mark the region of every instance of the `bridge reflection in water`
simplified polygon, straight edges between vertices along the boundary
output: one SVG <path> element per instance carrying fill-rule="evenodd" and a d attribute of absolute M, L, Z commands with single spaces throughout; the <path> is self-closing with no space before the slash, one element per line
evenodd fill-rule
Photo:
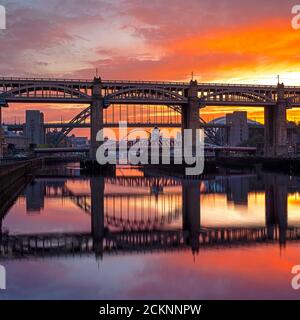
<path fill-rule="evenodd" d="M 300 239 L 300 227 L 288 225 L 288 194 L 300 190 L 300 184 L 297 178 L 290 179 L 286 176 L 265 174 L 258 179 L 255 175 L 254 179 L 236 178 L 232 180 L 227 178 L 215 177 L 211 180 L 201 180 L 187 181 L 168 178 L 147 177 L 115 177 L 107 178 L 96 176 L 89 178 L 90 192 L 83 191 L 75 192 L 68 187 L 69 178 L 56 180 L 38 179 L 24 194 L 27 200 L 27 207 L 42 207 L 45 198 L 68 198 L 86 214 L 90 215 L 91 227 L 91 232 L 57 233 L 38 233 L 12 235 L 2 230 L 2 223 L 9 211 L 1 215 L 1 236 L 0 249 L 2 257 L 13 257 L 32 256 L 43 257 L 55 255 L 71 255 L 95 253 L 96 257 L 101 257 L 105 254 L 130 253 L 132 252 L 141 253 L 171 250 L 190 250 L 194 253 L 202 249 L 210 248 L 231 247 L 273 243 L 277 241 L 282 247 L 288 241 Z M 238 204 L 247 204 L 248 193 L 252 190 L 265 192 L 265 226 L 206 226 L 201 224 L 201 193 L 226 193 L 228 199 Z M 171 191 L 163 192 L 165 187 L 172 187 Z M 119 186 L 106 191 L 106 186 Z M 150 192 L 143 192 L 144 188 L 148 188 Z M 135 192 L 127 191 L 132 187 Z M 75 179 L 88 179 L 76 177 Z M 120 191 L 120 186 L 125 188 Z"/>

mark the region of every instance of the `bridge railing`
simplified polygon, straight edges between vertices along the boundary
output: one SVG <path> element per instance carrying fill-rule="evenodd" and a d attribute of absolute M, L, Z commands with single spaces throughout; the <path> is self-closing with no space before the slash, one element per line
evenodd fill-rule
<path fill-rule="evenodd" d="M 53 78 L 35 78 L 17 77 L 0 77 L 0 82 L 1 80 L 4 81 L 40 81 L 59 82 L 80 82 L 91 83 L 94 81 L 87 79 L 71 79 Z"/>
<path fill-rule="evenodd" d="M 123 84 L 149 84 L 166 85 L 170 85 L 189 86 L 189 84 L 188 82 L 164 81 L 139 80 L 102 80 L 103 83 L 114 84 L 120 83 Z"/>
<path fill-rule="evenodd" d="M 189 82 L 164 81 L 157 81 L 135 80 L 106 80 L 102 79 L 102 84 L 147 84 L 167 86 L 169 85 L 174 86 L 178 86 L 189 87 Z M 69 82 L 91 84 L 94 82 L 90 79 L 74 79 L 51 78 L 35 77 L 31 78 L 27 77 L 0 77 L 0 81 L 27 81 L 62 82 Z M 262 88 L 277 89 L 277 85 L 272 85 L 250 84 L 218 83 L 198 83 L 198 87 L 206 87 L 210 86 L 223 87 L 241 87 L 258 88 Z M 286 89 L 295 89 L 300 90 L 300 86 L 285 86 Z"/>

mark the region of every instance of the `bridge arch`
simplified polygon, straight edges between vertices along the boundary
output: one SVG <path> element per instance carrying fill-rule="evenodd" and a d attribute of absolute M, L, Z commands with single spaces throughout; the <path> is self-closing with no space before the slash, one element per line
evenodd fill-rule
<path fill-rule="evenodd" d="M 82 92 L 78 89 L 75 89 L 67 86 L 55 85 L 40 84 L 38 85 L 27 85 L 17 88 L 12 89 L 2 94 L 5 97 L 16 97 L 21 96 L 25 93 L 29 93 L 27 94 L 33 93 L 32 97 L 36 96 L 40 96 L 41 95 L 36 93 L 41 92 L 42 92 L 41 96 L 46 97 L 57 97 L 57 93 L 63 94 L 62 97 L 68 96 L 69 97 L 83 98 L 88 99 L 92 99 L 90 98 L 92 97 L 87 94 Z M 49 92 L 49 94 L 43 94 L 43 92 Z"/>
<path fill-rule="evenodd" d="M 258 103 L 262 102 L 260 103 L 276 104 L 276 102 L 271 98 L 265 94 L 262 94 L 251 90 L 245 89 L 227 89 L 229 90 L 224 90 L 215 92 L 206 96 L 200 97 L 203 102 L 203 103 L 210 102 L 219 102 L 217 101 L 223 102 L 227 100 L 226 98 L 231 95 L 235 96 L 239 98 L 246 98 L 246 100 L 241 100 L 241 102 Z M 222 97 L 221 99 L 215 99 L 219 96 L 223 96 Z M 230 99 L 228 99 L 228 102 L 230 102 Z"/>
<path fill-rule="evenodd" d="M 292 105 L 291 106 L 294 104 L 299 104 L 300 102 L 300 94 L 296 95 L 293 95 L 286 98 L 287 104 L 288 106 Z"/>
<path fill-rule="evenodd" d="M 69 133 L 74 129 L 73 124 L 80 124 L 85 122 L 85 120 L 89 118 L 91 114 L 91 105 L 83 110 L 78 114 L 71 120 L 69 121 L 70 127 L 63 128 L 60 132 L 56 141 L 56 146 L 58 146 Z M 216 134 L 215 130 L 211 128 L 206 128 L 205 130 L 205 134 L 213 143 L 218 144 L 218 142 L 215 138 L 215 134 Z M 172 105 L 166 105 L 166 106 L 180 114 L 182 113 L 180 106 Z M 203 118 L 199 117 L 200 123 L 206 124 L 206 123 Z"/>
<path fill-rule="evenodd" d="M 185 103 L 187 102 L 187 98 L 174 91 L 168 90 L 158 87 L 143 86 L 141 87 L 131 87 L 122 89 L 115 92 L 106 96 L 105 99 L 109 101 L 110 100 L 120 99 L 126 97 L 130 99 L 139 98 L 152 99 L 156 101 L 156 100 L 160 100 L 164 101 L 164 99 L 170 100 L 174 100 L 174 103 Z"/>
<path fill-rule="evenodd" d="M 64 128 L 60 131 L 58 137 L 56 141 L 56 145 L 57 147 L 74 128 L 70 125 L 75 124 L 79 124 L 83 123 L 86 119 L 90 117 L 91 113 L 91 105 L 83 110 L 78 114 L 71 120 L 69 121 L 70 127 Z"/>
<path fill-rule="evenodd" d="M 179 221 L 182 216 L 182 209 L 177 208 L 173 211 L 171 211 L 161 214 L 157 217 L 153 217 L 145 219 L 137 218 L 139 219 L 130 219 L 124 218 L 117 216 L 113 216 L 106 212 L 105 211 L 104 218 L 107 225 L 111 227 L 132 230 L 155 230 L 160 227 L 170 225 L 173 223 Z"/>
<path fill-rule="evenodd" d="M 113 205 L 111 210 L 108 206 L 108 201 L 112 201 L 116 200 L 120 201 L 119 205 L 123 203 L 124 200 L 131 201 L 135 201 L 136 197 L 132 196 L 131 200 L 128 195 L 124 196 L 105 195 L 105 202 L 103 216 L 104 214 L 104 220 L 107 225 L 111 227 L 132 230 L 154 230 L 158 227 L 171 224 L 179 220 L 182 216 L 182 211 L 181 196 L 178 194 L 169 194 L 166 199 L 166 195 L 158 199 L 157 196 L 152 194 L 147 194 L 142 196 L 136 204 L 134 215 L 132 217 L 128 216 L 129 211 L 126 206 L 124 212 L 122 207 Z M 89 200 L 89 196 L 78 196 L 74 194 L 66 188 L 64 191 L 66 196 L 68 196 L 75 205 L 89 215 L 91 215 L 92 211 L 91 205 Z M 142 204 L 143 200 L 150 201 L 150 207 L 141 209 L 140 206 Z M 157 203 L 159 200 L 162 201 L 161 211 L 156 204 L 152 209 L 151 204 Z M 171 203 L 168 207 L 167 203 Z"/>
<path fill-rule="evenodd" d="M 69 121 L 70 127 L 64 128 L 60 131 L 58 137 L 56 141 L 56 146 L 58 146 L 69 133 L 74 129 L 72 125 L 75 124 L 79 124 L 84 123 L 84 121 L 90 117 L 91 113 L 91 105 L 83 110 L 73 118 Z M 165 106 L 177 112 L 181 113 L 181 112 L 180 108 L 172 105 L 167 105 Z"/>

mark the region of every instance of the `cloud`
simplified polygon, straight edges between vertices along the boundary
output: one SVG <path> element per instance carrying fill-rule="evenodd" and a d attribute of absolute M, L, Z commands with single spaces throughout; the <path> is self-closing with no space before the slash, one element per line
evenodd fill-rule
<path fill-rule="evenodd" d="M 180 0 L 173 0 L 172 3 L 156 0 L 150 2 L 146 2 L 142 0 L 126 0 L 126 13 L 133 18 L 131 27 L 150 41 L 154 41 L 163 42 L 171 39 L 184 37 L 206 32 L 217 29 L 239 28 L 246 25 L 264 21 L 280 16 L 285 19 L 290 19 L 290 14 L 294 1 L 265 0 L 258 3 L 257 2 L 234 0 L 220 0 L 216 1 L 198 0 L 187 0 L 183 2 Z"/>
<path fill-rule="evenodd" d="M 297 57 L 298 34 L 290 28 L 290 12 L 292 1 L 265 0 L 258 4 L 233 0 L 221 0 L 217 2 L 195 0 L 164 2 L 155 0 L 150 2 L 139 0 L 104 1 L 96 0 L 88 0 L 84 2 L 77 0 L 68 0 L 63 2 L 56 0 L 50 2 L 40 0 L 29 1 L 25 4 L 18 1 L 8 5 L 8 30 L 0 35 L 5 46 L 0 52 L 0 67 L 3 75 L 53 75 L 57 76 L 77 74 L 91 76 L 97 66 L 106 78 L 130 78 L 147 79 L 151 78 L 181 80 L 187 78 L 191 71 L 203 74 L 204 80 L 227 76 L 227 71 L 240 68 L 247 69 L 246 62 L 250 63 L 248 70 L 258 69 L 267 62 L 276 64 L 280 58 L 286 58 L 286 65 L 292 60 L 293 64 Z M 291 50 L 296 54 L 295 59 L 290 54 Z"/>
<path fill-rule="evenodd" d="M 275 19 L 258 24 L 247 25 L 237 30 L 212 30 L 205 33 L 196 33 L 188 37 L 177 37 L 164 46 L 164 53 L 156 55 L 152 52 L 134 53 L 127 55 L 105 48 L 99 48 L 95 51 L 104 58 L 88 61 L 91 67 L 78 70 L 74 73 L 77 77 L 82 75 L 87 76 L 93 74 L 94 69 L 98 67 L 103 78 L 108 79 L 165 80 L 179 80 L 188 79 L 192 70 L 197 75 L 200 81 L 222 81 L 235 78 L 247 78 L 257 80 L 264 74 L 267 78 L 271 73 L 274 81 L 277 74 L 283 70 L 288 71 L 295 70 L 295 65 L 299 64 L 299 58 L 298 49 L 300 40 L 298 34 L 291 29 L 285 20 Z"/>
<path fill-rule="evenodd" d="M 3 75 L 36 75 L 40 73 L 51 73 L 51 68 L 55 68 L 55 62 L 59 53 L 62 52 L 68 53 L 70 58 L 72 50 L 76 50 L 76 42 L 84 42 L 85 40 L 81 35 L 76 32 L 77 28 L 83 28 L 97 23 L 101 23 L 102 19 L 103 11 L 94 9 L 101 2 L 94 0 L 85 1 L 87 5 L 83 5 L 82 1 L 50 1 L 52 2 L 38 0 L 33 2 L 29 1 L 25 4 L 20 2 L 7 3 L 7 30 L 0 33 L 0 42 L 6 45 L 1 46 L 0 55 L 0 70 Z M 44 62 L 39 64 L 41 57 Z M 106 2 L 102 5 L 109 6 Z"/>
<path fill-rule="evenodd" d="M 266 0 L 258 2 L 247 2 L 236 0 L 209 1 L 205 0 L 174 0 L 170 3 L 166 1 L 121 0 L 117 1 L 89 0 L 83 2 L 79 0 L 53 1 L 38 0 L 34 1 L 7 1 L 8 21 L 8 29 L 0 33 L 1 48 L 0 53 L 0 74 L 7 76 L 34 76 L 75 77 L 92 78 L 97 67 L 102 77 L 106 79 L 167 80 L 189 80 L 192 70 L 199 81 L 231 81 L 266 82 L 275 83 L 276 74 L 294 72 L 294 78 L 300 78 L 299 52 L 299 33 L 290 27 L 292 1 Z"/>

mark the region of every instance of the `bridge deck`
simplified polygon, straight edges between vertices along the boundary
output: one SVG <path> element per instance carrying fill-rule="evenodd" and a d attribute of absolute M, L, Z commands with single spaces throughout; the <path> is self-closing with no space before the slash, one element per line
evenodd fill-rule
<path fill-rule="evenodd" d="M 105 106 L 116 103 L 121 104 L 139 104 L 180 106 L 189 102 L 187 94 L 188 89 L 193 85 L 197 92 L 198 97 L 202 107 L 212 105 L 219 106 L 248 106 L 259 107 L 276 105 L 278 94 L 278 86 L 274 85 L 241 84 L 219 83 L 197 83 L 150 81 L 114 80 L 101 80 L 101 85 L 99 94 L 104 98 Z M 92 92 L 95 81 L 84 79 L 57 79 L 0 78 L 0 99 L 5 100 L 4 104 L 12 102 L 17 103 L 17 102 L 40 103 L 44 102 L 63 103 L 79 103 L 88 104 L 92 103 Z M 296 86 L 290 86 L 282 88 L 288 107 L 295 107 L 300 105 L 300 87 Z"/>
<path fill-rule="evenodd" d="M 65 83 L 74 85 L 93 85 L 93 80 L 89 79 L 80 79 L 64 78 L 66 79 L 58 78 L 37 78 L 15 77 L 0 77 L 0 83 L 6 84 L 33 83 Z M 102 79 L 103 85 L 119 85 L 121 86 L 125 84 L 135 85 L 139 85 L 143 84 L 148 85 L 158 85 L 166 87 L 169 86 L 177 86 L 189 88 L 190 84 L 189 82 L 169 81 L 159 81 L 147 80 L 143 81 L 133 80 L 108 80 Z M 203 83 L 198 83 L 198 87 L 227 87 L 231 87 L 235 88 L 238 87 L 245 88 L 243 87 L 258 89 L 276 89 L 278 85 L 268 85 L 264 84 L 260 85 L 259 84 L 243 83 L 231 83 L 209 82 L 205 82 Z M 300 89 L 300 86 L 285 86 L 285 88 L 292 89 Z"/>
<path fill-rule="evenodd" d="M 9 258 L 14 257 L 19 257 L 31 255 L 37 257 L 43 257 L 59 255 L 79 255 L 90 253 L 103 254 L 134 253 L 132 252 L 145 253 L 155 251 L 162 251 L 185 250 L 189 249 L 196 250 L 207 248 L 211 249 L 223 247 L 230 248 L 238 246 L 251 246 L 261 244 L 273 244 L 280 240 L 279 231 L 275 229 L 271 232 L 265 227 L 259 228 L 231 228 L 201 229 L 198 233 L 192 234 L 189 231 L 177 230 L 131 232 L 114 232 L 110 233 L 100 240 L 95 240 L 91 233 L 57 234 L 42 234 L 20 235 L 12 236 L 6 235 L 2 235 L 0 243 L 0 256 Z M 289 227 L 284 233 L 285 241 L 300 241 L 300 231 L 298 227 Z"/>

